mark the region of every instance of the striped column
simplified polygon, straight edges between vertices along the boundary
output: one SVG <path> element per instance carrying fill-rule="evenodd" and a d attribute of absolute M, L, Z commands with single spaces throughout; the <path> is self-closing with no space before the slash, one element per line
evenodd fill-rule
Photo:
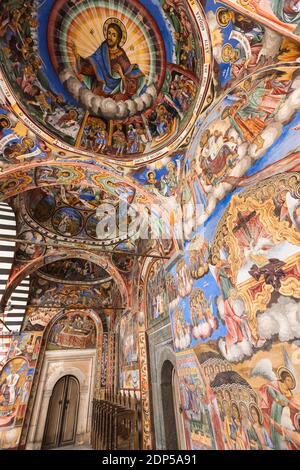
<path fill-rule="evenodd" d="M 0 236 L 11 238 L 11 241 L 0 241 L 0 301 L 5 290 L 6 284 L 9 277 L 14 258 L 15 249 L 16 225 L 16 221 L 14 212 L 9 205 L 3 202 L 0 202 Z M 5 359 L 7 351 L 9 347 L 11 338 L 9 333 L 3 325 L 0 325 L 0 367 Z M 6 322 L 6 312 L 4 316 L 0 314 L 2 319 Z"/>
<path fill-rule="evenodd" d="M 23 279 L 19 286 L 15 289 L 10 298 L 8 302 L 8 307 L 5 313 L 5 322 L 11 331 L 15 332 L 19 332 L 23 322 L 25 314 L 29 293 L 29 289 L 30 285 L 29 276 L 28 278 Z"/>

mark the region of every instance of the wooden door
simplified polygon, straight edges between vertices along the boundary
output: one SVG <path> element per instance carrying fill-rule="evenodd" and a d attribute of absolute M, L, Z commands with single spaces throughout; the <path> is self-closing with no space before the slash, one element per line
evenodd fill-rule
<path fill-rule="evenodd" d="M 45 429 L 42 448 L 47 449 L 70 445 L 75 443 L 77 423 L 77 419 L 79 400 L 79 385 L 77 380 L 72 376 L 63 376 L 56 384 L 54 388 L 50 399 L 47 416 Z"/>

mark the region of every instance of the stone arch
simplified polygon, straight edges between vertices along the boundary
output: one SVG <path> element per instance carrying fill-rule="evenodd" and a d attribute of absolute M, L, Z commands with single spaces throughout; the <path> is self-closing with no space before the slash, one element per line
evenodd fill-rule
<path fill-rule="evenodd" d="M 70 367 L 55 370 L 45 383 L 45 388 L 53 390 L 54 387 L 58 381 L 59 380 L 63 377 L 67 375 L 71 375 L 75 377 L 78 381 L 81 388 L 84 384 L 85 377 L 81 370 L 73 366 L 70 366 Z"/>
<path fill-rule="evenodd" d="M 71 360 L 70 364 L 64 362 L 62 367 L 58 367 L 55 359 L 51 366 L 51 358 L 48 353 L 52 354 L 59 353 L 59 351 L 52 351 L 46 352 L 48 341 L 52 328 L 59 319 L 65 315 L 65 312 L 61 312 L 55 315 L 49 322 L 44 331 L 42 348 L 39 361 L 38 369 L 41 369 L 34 379 L 34 393 L 28 406 L 30 418 L 30 426 L 28 431 L 29 443 L 37 440 L 39 448 L 41 446 L 50 398 L 53 390 L 58 380 L 67 375 L 72 375 L 79 381 L 80 390 L 84 395 L 84 403 L 94 397 L 100 395 L 101 371 L 102 345 L 103 333 L 106 328 L 102 319 L 92 308 L 86 311 L 94 322 L 97 330 L 97 341 L 96 348 L 94 353 L 88 350 L 80 350 L 80 356 L 88 355 L 91 362 L 91 372 L 93 376 L 90 380 L 90 384 L 87 383 L 88 378 L 78 366 Z M 67 350 L 67 356 L 78 355 L 78 350 Z M 87 423 L 90 423 L 91 415 L 91 406 L 89 409 Z M 80 312 L 80 309 L 73 309 L 76 311 Z M 26 429 L 26 424 L 23 430 L 23 433 Z M 89 398 L 85 396 L 88 392 Z M 50 363 L 48 367 L 48 359 Z"/>
<path fill-rule="evenodd" d="M 94 372 L 97 362 L 96 353 L 89 350 L 86 351 L 82 350 L 78 356 L 78 352 L 69 351 L 62 356 L 61 351 L 51 351 L 59 354 L 45 356 L 41 373 L 38 377 L 39 381 L 31 415 L 28 432 L 27 449 L 40 449 L 42 444 L 48 409 L 51 396 L 56 383 L 63 377 L 67 375 L 72 375 L 78 380 L 80 391 L 80 400 L 78 422 L 82 424 L 79 430 L 79 438 L 88 442 L 88 438 L 86 436 L 89 432 L 91 420 L 91 406 L 88 404 L 92 401 L 93 394 L 95 375 L 93 379 L 89 378 L 80 367 L 80 362 L 88 361 L 90 365 L 90 370 Z M 63 361 L 61 367 L 57 367 L 59 361 Z M 77 365 L 76 361 L 76 357 L 79 362 Z"/>
<path fill-rule="evenodd" d="M 114 266 L 106 255 L 96 255 L 84 250 L 80 250 L 73 253 L 64 250 L 51 254 L 47 254 L 35 259 L 24 267 L 24 268 L 17 272 L 15 276 L 9 280 L 6 290 L 1 300 L 1 306 L 5 306 L 12 293 L 25 277 L 33 273 L 41 267 L 59 260 L 62 259 L 66 259 L 75 257 L 83 259 L 91 260 L 107 271 L 115 279 L 120 291 L 124 304 L 129 306 L 130 298 L 125 283 L 119 272 Z"/>

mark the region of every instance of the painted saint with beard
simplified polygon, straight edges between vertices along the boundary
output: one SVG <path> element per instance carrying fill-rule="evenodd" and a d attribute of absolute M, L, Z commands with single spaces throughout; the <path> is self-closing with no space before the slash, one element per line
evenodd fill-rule
<path fill-rule="evenodd" d="M 91 78 L 91 88 L 94 94 L 106 97 L 113 97 L 115 101 L 125 100 L 143 93 L 146 88 L 146 78 L 137 64 L 132 64 L 122 46 L 126 43 L 127 35 L 126 29 L 122 22 L 116 18 L 109 18 L 104 25 L 103 31 L 105 40 L 92 55 L 86 58 L 82 58 L 79 54 L 76 45 L 72 44 L 73 53 L 76 59 L 76 65 L 79 76 L 86 76 Z"/>

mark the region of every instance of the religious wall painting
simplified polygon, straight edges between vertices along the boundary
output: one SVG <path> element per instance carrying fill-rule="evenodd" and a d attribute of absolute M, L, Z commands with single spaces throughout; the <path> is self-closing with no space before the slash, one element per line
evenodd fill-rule
<path fill-rule="evenodd" d="M 30 281 L 30 289 L 28 303 L 28 307 L 36 308 L 55 308 L 60 309 L 66 307 L 75 309 L 80 307 L 101 308 L 112 305 L 112 293 L 113 281 L 109 279 L 108 281 L 95 284 L 88 283 L 72 284 L 64 283 L 48 279 L 44 276 L 33 274 Z"/>
<path fill-rule="evenodd" d="M 99 223 L 100 220 L 99 219 L 95 214 L 91 214 L 87 219 L 86 222 L 85 229 L 88 236 L 95 239 L 97 238 L 97 227 Z"/>
<path fill-rule="evenodd" d="M 238 80 L 256 71 L 260 68 L 265 67 L 280 62 L 286 63 L 296 61 L 300 54 L 300 45 L 291 38 L 285 37 L 272 29 L 270 29 L 259 22 L 260 18 L 255 19 L 236 11 L 221 3 L 208 0 L 205 5 L 206 14 L 211 34 L 213 47 L 214 63 L 214 83 L 218 94 L 224 89 L 230 88 Z"/>
<path fill-rule="evenodd" d="M 101 366 L 101 387 L 104 388 L 106 387 L 108 371 L 109 363 L 109 350 L 108 352 L 109 344 L 109 340 L 108 333 L 103 333 L 102 347 Z"/>
<path fill-rule="evenodd" d="M 208 383 L 208 390 L 210 395 L 217 404 L 219 414 L 222 424 L 217 432 L 219 437 L 219 448 L 227 450 L 258 450 L 257 444 L 258 437 L 254 428 L 254 420 L 260 413 L 259 406 L 259 396 L 248 381 L 239 373 L 233 369 L 232 365 L 219 354 L 210 348 L 202 349 L 199 346 L 196 353 L 203 372 Z"/>
<path fill-rule="evenodd" d="M 30 198 L 27 198 L 27 209 L 32 217 L 36 220 L 40 222 L 44 222 L 50 219 L 54 212 L 56 206 L 56 202 L 55 197 L 52 190 L 48 188 L 41 188 L 33 190 L 30 194 Z"/>
<path fill-rule="evenodd" d="M 166 285 L 169 302 L 170 309 L 173 309 L 178 305 L 179 301 L 179 297 L 177 284 L 176 279 L 172 272 L 168 272 L 167 274 L 166 272 Z"/>
<path fill-rule="evenodd" d="M 34 369 L 29 368 L 27 362 L 23 357 L 17 359 L 13 359 L 6 364 L 2 370 L 0 376 L 0 445 L 2 449 L 10 449 L 17 448 L 24 420 L 34 373 Z"/>
<path fill-rule="evenodd" d="M 43 129 L 68 144 L 90 152 L 129 161 L 143 155 L 148 155 L 147 160 L 155 157 L 153 152 L 165 153 L 164 148 L 170 143 L 175 149 L 186 136 L 196 115 L 194 111 L 203 105 L 210 78 L 210 50 L 204 46 L 210 39 L 202 9 L 192 3 L 188 6 L 132 0 L 121 6 L 98 0 L 71 11 L 67 1 L 50 4 L 49 0 L 39 7 L 39 15 L 34 15 L 35 3 L 31 0 L 25 7 L 18 1 L 5 0 L 1 25 L 1 38 L 3 70 L 13 85 L 13 91 L 22 104 L 26 104 L 26 111 Z M 9 28 L 8 24 L 16 24 L 16 29 Z"/>
<path fill-rule="evenodd" d="M 185 259 L 182 258 L 177 262 L 176 267 L 177 280 L 178 290 L 180 297 L 184 297 L 188 296 L 191 292 L 192 290 L 193 282 L 190 271 L 190 267 L 186 263 Z"/>
<path fill-rule="evenodd" d="M 207 300 L 204 293 L 202 289 L 195 288 L 191 294 L 189 302 L 190 316 L 192 332 L 194 339 L 199 340 L 204 340 L 212 336 L 213 332 L 218 329 L 218 319 L 214 316 L 213 311 L 212 298 Z"/>
<path fill-rule="evenodd" d="M 68 207 L 64 207 L 57 210 L 54 214 L 52 218 L 52 223 L 54 227 L 61 235 L 70 237 L 75 236 L 82 230 L 83 226 L 83 222 L 81 214 L 77 210 Z"/>
<path fill-rule="evenodd" d="M 271 341 L 282 341 L 284 328 L 289 339 L 298 339 L 298 334 L 291 316 L 291 312 L 297 312 L 299 307 L 299 235 L 297 225 L 297 218 L 299 174 L 286 173 L 262 182 L 256 188 L 232 197 L 230 204 L 218 229 L 212 245 L 212 262 L 211 269 L 220 289 L 220 295 L 216 298 L 218 313 L 226 326 L 225 340 L 220 339 L 219 344 L 223 354 L 230 360 L 234 361 L 253 355 L 253 350 L 268 346 Z"/>
<path fill-rule="evenodd" d="M 14 90 L 20 101 L 26 101 L 28 109 L 32 117 L 42 124 L 47 125 L 50 131 L 55 132 L 61 137 L 64 137 L 68 143 L 72 143 L 79 129 L 79 123 L 83 116 L 83 110 L 76 111 L 76 118 L 72 113 L 72 107 L 65 100 L 64 96 L 55 90 L 56 86 L 50 83 L 53 76 L 48 75 L 45 69 L 45 64 L 39 55 L 37 42 L 34 38 L 38 37 L 38 17 L 33 15 L 34 5 L 32 1 L 24 7 L 21 2 L 12 2 L 9 0 L 3 5 L 3 11 L 1 27 L 2 61 L 5 71 L 13 80 Z M 67 119 L 63 119 L 66 115 L 70 115 L 69 124 L 72 116 L 74 123 L 73 129 L 67 125 L 61 128 L 61 125 L 66 124 Z M 55 113 L 56 119 L 52 120 Z"/>
<path fill-rule="evenodd" d="M 36 222 L 41 223 L 46 223 L 53 214 L 56 208 L 67 205 L 76 209 L 84 211 L 95 211 L 98 206 L 102 201 L 109 202 L 115 199 L 111 196 L 110 198 L 102 191 L 92 187 L 82 187 L 79 185 L 70 185 L 66 187 L 65 186 L 57 187 L 55 186 L 38 188 L 29 193 L 25 199 L 27 211 Z M 48 184 L 53 183 L 49 175 L 49 177 Z"/>
<path fill-rule="evenodd" d="M 171 321 L 174 337 L 174 346 L 176 351 L 181 351 L 190 348 L 200 342 L 208 342 L 218 338 L 224 334 L 225 329 L 222 322 L 218 317 L 218 310 L 216 302 L 219 292 L 218 286 L 210 270 L 206 275 L 197 280 L 193 281 L 192 289 L 188 296 L 181 297 L 176 289 L 177 297 L 173 303 L 170 303 L 171 313 Z M 188 252 L 189 245 L 186 246 Z M 170 275 L 173 276 L 171 271 Z"/>
<path fill-rule="evenodd" d="M 202 370 L 209 385 L 210 395 L 215 397 L 223 425 L 220 429 L 223 442 L 226 450 L 299 450 L 300 429 L 299 424 L 299 392 L 298 388 L 299 360 L 299 349 L 298 344 L 283 342 L 270 347 L 267 358 L 264 351 L 256 352 L 252 358 L 240 364 L 232 364 L 222 357 L 213 345 L 207 348 L 198 346 L 196 352 Z"/>
<path fill-rule="evenodd" d="M 21 242 L 17 244 L 15 255 L 16 261 L 25 262 L 39 257 L 45 253 L 46 247 L 42 245 L 45 241 L 44 237 L 37 231 L 27 230 L 19 234 L 19 239 L 24 240 L 24 243 Z"/>
<path fill-rule="evenodd" d="M 91 349 L 96 347 L 96 327 L 92 318 L 87 314 L 79 312 L 70 312 L 69 314 L 65 315 L 56 321 L 52 327 L 50 333 L 47 346 L 48 350 L 71 349 Z"/>
<path fill-rule="evenodd" d="M 39 269 L 38 274 L 40 276 L 53 281 L 57 280 L 62 283 L 73 284 L 73 283 L 77 284 L 81 283 L 86 284 L 90 283 L 92 284 L 96 284 L 104 280 L 108 280 L 109 274 L 101 267 L 88 260 L 77 258 L 68 258 L 66 259 L 60 260 L 50 263 Z"/>
<path fill-rule="evenodd" d="M 198 211 L 197 222 L 195 229 L 205 222 L 220 201 L 241 182 L 246 172 L 257 162 L 259 170 L 265 165 L 263 158 L 266 154 L 270 163 L 284 158 L 287 153 L 283 153 L 284 147 L 278 146 L 278 153 L 273 153 L 272 148 L 280 143 L 286 142 L 287 148 L 292 148 L 285 136 L 280 137 L 277 130 L 292 126 L 290 130 L 297 129 L 299 103 L 296 92 L 299 71 L 297 67 L 293 65 L 262 71 L 249 77 L 240 83 L 223 101 L 218 107 L 212 110 L 207 117 L 205 125 L 200 127 L 201 131 L 196 132 L 187 155 L 188 170 L 187 175 L 191 195 L 188 200 L 198 200 L 197 204 L 202 205 L 201 212 Z"/>
<path fill-rule="evenodd" d="M 273 349 L 269 359 L 264 358 L 260 359 L 256 358 L 249 364 L 252 380 L 256 385 L 260 399 L 260 407 L 261 413 L 260 418 L 261 426 L 264 426 L 265 434 L 269 436 L 268 443 L 275 450 L 299 450 L 300 446 L 300 433 L 299 418 L 300 414 L 299 387 L 299 359 L 298 361 L 299 354 L 298 345 L 283 343 L 280 345 L 276 345 Z"/>
<path fill-rule="evenodd" d="M 30 133 L 28 128 L 17 120 L 15 116 L 10 112 L 0 107 L 0 148 L 1 152 L 0 167 L 2 170 L 12 165 L 17 165 L 35 160 L 43 160 L 47 155 L 43 148 L 42 142 L 32 133 Z"/>
<path fill-rule="evenodd" d="M 299 176 L 297 172 L 281 174 L 262 181 L 250 189 L 232 197 L 230 201 L 222 205 L 227 208 L 222 218 L 222 206 L 204 229 L 206 250 L 206 260 L 208 272 L 193 281 L 192 290 L 188 294 L 181 289 L 180 312 L 174 317 L 175 305 L 172 309 L 172 321 L 175 349 L 179 351 L 201 342 L 217 341 L 219 350 L 222 356 L 231 362 L 235 363 L 253 355 L 259 349 L 268 350 L 271 344 L 286 340 L 298 340 L 298 331 L 293 322 L 299 308 L 299 231 L 297 223 L 299 201 L 298 186 Z M 197 251 L 193 249 L 194 240 L 186 244 L 186 252 L 197 255 Z M 189 270 L 193 275 L 193 260 L 189 259 Z M 290 159 L 294 166 L 297 160 L 291 156 Z M 197 301 L 201 298 L 206 306 L 203 310 L 202 303 Z M 210 313 L 207 318 L 202 312 Z M 199 240 L 204 240 L 199 233 Z"/>
<path fill-rule="evenodd" d="M 104 191 L 99 188 L 83 186 L 79 185 L 71 185 L 67 187 L 63 187 L 59 188 L 60 192 L 59 197 L 62 202 L 76 208 L 76 209 L 88 211 L 88 210 L 93 211 L 98 207 L 101 202 L 111 203 L 116 202 L 118 198 L 108 194 Z"/>
<path fill-rule="evenodd" d="M 24 322 L 22 328 L 22 330 L 26 332 L 31 331 L 44 331 L 49 322 L 54 318 L 54 316 L 58 315 L 64 311 L 61 309 L 53 308 L 55 309 L 47 308 L 27 306 L 26 310 Z"/>
<path fill-rule="evenodd" d="M 185 167 L 185 171 L 183 173 L 181 181 L 180 198 L 181 214 L 181 221 L 185 223 L 183 223 L 183 229 L 181 235 L 184 240 L 189 240 L 192 236 L 196 228 L 195 220 L 196 208 L 195 194 L 187 175 L 189 169 Z M 197 180 L 198 183 L 198 177 Z"/>
<path fill-rule="evenodd" d="M 257 19 L 261 19 L 266 24 L 280 32 L 284 31 L 297 40 L 300 32 L 300 23 L 299 4 L 297 0 L 263 0 L 265 1 L 257 0 L 230 0 L 226 2 L 231 6 L 235 7 L 246 14 L 253 16 Z"/>
<path fill-rule="evenodd" d="M 180 302 L 178 306 L 173 310 L 171 312 L 171 320 L 173 335 L 175 350 L 180 351 L 189 348 L 192 342 L 192 336 L 191 327 L 190 323 L 186 320 L 184 310 L 184 305 Z"/>
<path fill-rule="evenodd" d="M 23 332 L 15 338 L 13 336 L 10 347 L 7 354 L 7 360 L 9 360 L 21 356 L 27 360 L 29 367 L 34 367 L 39 355 L 40 348 L 41 346 L 42 334 L 38 332 Z"/>
<path fill-rule="evenodd" d="M 140 389 L 140 378 L 138 352 L 138 320 L 135 315 L 129 313 L 121 318 L 119 326 L 119 343 L 118 347 L 119 355 L 119 387 L 122 389 Z"/>
<path fill-rule="evenodd" d="M 188 351 L 177 355 L 176 366 L 180 387 L 180 397 L 184 424 L 185 436 L 188 449 L 195 450 L 210 450 L 218 448 L 222 448 L 222 442 L 216 434 L 217 430 L 221 425 L 221 422 L 215 398 L 207 393 L 207 384 L 204 376 L 200 369 L 192 349 Z"/>
<path fill-rule="evenodd" d="M 7 361 L 0 373 L 0 447 L 3 449 L 15 449 L 18 445 L 25 416 L 31 388 L 34 376 L 41 345 L 42 333 L 32 333 L 22 333 L 17 337 L 12 339 L 11 345 L 7 357 Z"/>
<path fill-rule="evenodd" d="M 43 165 L 35 168 L 35 174 L 36 186 L 40 186 L 59 185 L 59 184 L 66 185 L 66 184 L 73 185 L 79 184 L 84 178 L 84 173 L 77 168 L 69 166 L 61 166 L 63 165 L 51 166 Z"/>
<path fill-rule="evenodd" d="M 37 188 L 20 197 L 25 206 L 21 206 L 21 211 L 25 221 L 31 227 L 43 231 L 51 238 L 72 241 L 75 236 L 79 241 L 88 237 L 101 243 L 110 244 L 116 243 L 134 236 L 139 227 L 141 217 L 132 204 L 129 208 L 127 204 L 120 199 L 121 191 L 116 195 L 109 194 L 99 188 L 71 184 L 67 186 L 53 186 Z M 53 182 L 47 167 L 44 167 L 45 173 L 42 177 L 41 183 L 51 184 Z M 134 191 L 125 196 L 129 204 L 133 201 Z M 54 171 L 53 179 L 60 176 Z M 108 184 L 114 184 L 110 180 Z M 61 170 L 60 174 L 65 173 Z M 70 176 L 72 180 L 72 172 Z"/>
<path fill-rule="evenodd" d="M 148 320 L 149 324 L 156 320 L 164 318 L 168 315 L 169 309 L 169 304 L 167 288 L 166 283 L 166 275 L 163 262 L 160 260 L 153 262 L 150 267 L 146 285 L 146 296 L 147 310 Z"/>
<path fill-rule="evenodd" d="M 160 162 L 141 168 L 139 171 L 133 174 L 134 178 L 140 183 L 149 191 L 155 194 L 167 197 L 175 196 L 179 187 L 179 182 L 181 174 L 182 164 L 184 156 L 184 152 L 175 155 L 164 165 Z"/>
<path fill-rule="evenodd" d="M 7 173 L 0 183 L 0 194 L 2 199 L 6 199 L 18 193 L 29 189 L 33 189 L 35 185 L 33 179 L 33 173 L 31 169 L 26 173 L 21 171 L 17 171 L 8 175 Z"/>
<path fill-rule="evenodd" d="M 115 246 L 115 249 L 120 252 L 112 255 L 112 260 L 115 265 L 120 272 L 124 273 L 128 273 L 132 272 L 133 267 L 135 258 L 133 254 L 136 250 L 135 245 L 129 241 L 125 241 Z M 129 253 L 126 253 L 122 254 L 122 251 L 125 251 Z"/>
<path fill-rule="evenodd" d="M 196 235 L 191 241 L 188 245 L 187 249 L 189 254 L 189 262 L 191 275 L 193 279 L 201 279 L 204 275 L 208 273 L 209 269 L 209 262 L 210 250 L 209 245 L 202 235 Z"/>
<path fill-rule="evenodd" d="M 90 215 L 86 220 L 85 231 L 88 236 L 94 239 L 101 241 L 106 244 L 120 242 L 120 240 L 125 240 L 132 237 L 139 228 L 139 221 L 140 217 L 133 207 L 129 207 L 120 200 L 120 204 L 109 202 L 99 206 L 96 212 Z"/>

